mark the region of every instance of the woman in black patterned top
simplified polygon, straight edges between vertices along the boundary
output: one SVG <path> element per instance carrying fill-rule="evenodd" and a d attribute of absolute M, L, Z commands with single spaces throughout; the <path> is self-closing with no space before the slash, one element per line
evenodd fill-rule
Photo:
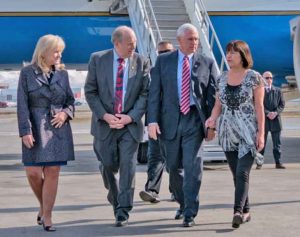
<path fill-rule="evenodd" d="M 256 153 L 263 149 L 264 145 L 264 111 L 263 107 L 264 89 L 263 79 L 259 73 L 251 69 L 253 63 L 251 53 L 249 47 L 245 41 L 236 40 L 229 43 L 226 48 L 226 57 L 231 70 L 222 73 L 217 82 L 217 92 L 215 105 L 210 118 L 206 122 L 206 126 L 210 128 L 217 128 L 219 141 L 224 151 L 231 171 L 233 175 L 235 187 L 235 191 L 234 214 L 232 222 L 232 228 L 238 228 L 242 222 L 250 221 L 250 210 L 248 197 L 249 181 L 249 175 Z"/>

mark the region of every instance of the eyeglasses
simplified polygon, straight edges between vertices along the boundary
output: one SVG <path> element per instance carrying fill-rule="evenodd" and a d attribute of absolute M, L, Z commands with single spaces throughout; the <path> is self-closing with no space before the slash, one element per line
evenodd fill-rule
<path fill-rule="evenodd" d="M 167 53 L 165 52 L 170 52 L 172 50 L 166 49 L 168 50 L 163 50 L 158 52 L 158 54 Z"/>
<path fill-rule="evenodd" d="M 274 78 L 272 77 L 263 77 L 267 80 L 270 80 Z"/>

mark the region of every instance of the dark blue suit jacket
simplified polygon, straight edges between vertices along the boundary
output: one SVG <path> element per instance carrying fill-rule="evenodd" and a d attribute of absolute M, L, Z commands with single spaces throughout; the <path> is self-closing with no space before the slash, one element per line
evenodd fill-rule
<path fill-rule="evenodd" d="M 272 86 L 270 91 L 268 93 L 266 89 L 265 90 L 264 104 L 265 118 L 265 132 L 270 131 L 272 132 L 279 131 L 282 129 L 281 115 L 280 115 L 283 110 L 285 106 L 285 102 L 282 93 L 280 89 Z M 277 112 L 278 114 L 276 118 L 272 120 L 270 120 L 266 115 L 270 112 Z"/>
<path fill-rule="evenodd" d="M 151 71 L 151 79 L 148 103 L 148 123 L 158 122 L 162 133 L 161 135 L 163 139 L 171 140 L 175 137 L 180 115 L 180 104 L 178 96 L 177 76 L 178 58 L 178 50 L 172 52 L 163 54 L 158 57 L 155 66 Z M 210 114 L 215 102 L 215 85 L 217 73 L 213 60 L 199 53 L 195 53 L 193 57 L 193 61 L 191 77 L 191 89 L 194 101 L 198 109 L 202 124 L 204 125 L 205 121 Z"/>

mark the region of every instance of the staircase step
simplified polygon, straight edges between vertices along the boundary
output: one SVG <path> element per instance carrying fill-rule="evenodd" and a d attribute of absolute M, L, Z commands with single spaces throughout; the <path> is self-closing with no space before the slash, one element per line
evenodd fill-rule
<path fill-rule="evenodd" d="M 171 0 L 173 1 L 167 0 L 163 1 L 159 0 L 151 0 L 152 7 L 153 6 L 163 6 L 167 7 L 178 6 L 184 7 L 184 5 L 183 0 Z"/>
<path fill-rule="evenodd" d="M 169 27 L 175 27 L 177 28 L 183 24 L 187 22 L 188 21 L 182 20 L 171 20 L 173 21 L 167 20 L 163 20 L 159 19 L 161 20 L 157 20 L 157 22 L 159 26 L 160 27 L 164 28 Z"/>
<path fill-rule="evenodd" d="M 183 8 L 177 8 L 171 7 L 173 8 L 166 7 L 162 7 L 158 6 L 160 7 L 153 7 L 153 10 L 155 14 L 186 14 L 186 10 Z"/>
<path fill-rule="evenodd" d="M 157 13 L 156 17 L 157 21 L 163 20 L 167 20 L 171 21 L 175 20 L 176 21 L 181 21 L 190 22 L 190 20 L 188 16 L 188 15 L 179 14 L 175 15 L 158 15 Z"/>
<path fill-rule="evenodd" d="M 176 35 L 176 30 L 160 30 L 160 33 L 163 38 L 168 37 L 166 38 L 171 37 L 177 36 Z M 154 33 L 158 33 L 156 32 L 158 31 L 154 30 L 153 29 Z"/>

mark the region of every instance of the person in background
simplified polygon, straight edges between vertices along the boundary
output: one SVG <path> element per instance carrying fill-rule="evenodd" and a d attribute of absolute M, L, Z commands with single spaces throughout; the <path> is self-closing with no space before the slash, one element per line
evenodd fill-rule
<path fill-rule="evenodd" d="M 273 156 L 276 164 L 275 167 L 277 169 L 283 169 L 287 168 L 283 164 L 281 158 L 281 134 L 282 126 L 281 117 L 281 113 L 284 109 L 285 103 L 281 90 L 277 88 L 272 85 L 273 81 L 273 74 L 269 71 L 263 72 L 263 77 L 268 85 L 265 88 L 264 104 L 265 120 L 265 145 L 266 147 L 268 135 L 269 131 L 272 137 L 273 147 Z M 264 156 L 265 146 L 260 153 Z M 261 169 L 262 165 L 257 165 L 256 169 Z"/>
<path fill-rule="evenodd" d="M 248 193 L 249 187 L 249 176 L 256 154 L 264 148 L 264 113 L 263 109 L 264 83 L 260 74 L 251 69 L 253 62 L 249 46 L 246 42 L 239 40 L 235 40 L 228 43 L 226 47 L 226 58 L 230 67 L 229 71 L 223 72 L 217 81 L 217 85 L 216 102 L 210 117 L 206 122 L 206 126 L 214 129 L 218 118 L 218 123 L 217 128 L 219 141 L 225 153 L 230 169 L 232 173 L 235 187 L 235 194 L 232 227 L 237 229 L 244 222 L 251 221 Z"/>
<path fill-rule="evenodd" d="M 69 121 L 74 117 L 74 99 L 69 82 L 68 74 L 61 62 L 62 53 L 65 47 L 65 43 L 61 37 L 49 34 L 41 37 L 38 41 L 33 54 L 31 64 L 23 68 L 20 73 L 17 95 L 17 111 L 19 131 L 19 135 L 22 140 L 22 160 L 24 164 L 29 183 L 40 204 L 40 208 L 37 217 L 37 224 L 42 225 L 45 231 L 54 231 L 56 230 L 52 223 L 52 212 L 56 197 L 60 170 L 60 167 L 67 164 L 67 161 L 74 160 L 74 150 L 72 133 Z"/>
<path fill-rule="evenodd" d="M 136 36 L 132 29 L 126 26 L 119 26 L 114 31 L 112 35 L 112 42 L 115 48 L 107 50 L 93 53 L 90 59 L 86 81 L 84 86 L 86 99 L 93 113 L 92 118 L 91 133 L 94 137 L 94 150 L 100 163 L 99 167 L 101 172 L 105 187 L 108 191 L 108 200 L 113 207 L 115 218 L 115 226 L 120 227 L 128 224 L 129 214 L 133 207 L 133 198 L 135 186 L 135 176 L 138 146 L 143 137 L 143 129 L 142 118 L 146 111 L 149 82 L 149 72 L 150 68 L 149 61 L 144 58 L 135 52 L 136 46 Z M 119 171 L 119 179 L 117 174 Z"/>
<path fill-rule="evenodd" d="M 147 162 L 148 167 L 147 172 L 147 181 L 145 185 L 145 189 L 139 193 L 140 197 L 143 201 L 154 203 L 160 202 L 159 193 L 164 170 L 165 166 L 165 154 L 163 154 L 161 145 L 159 139 L 155 140 L 149 137 L 148 143 Z M 158 54 L 170 52 L 174 50 L 173 44 L 169 41 L 160 41 L 158 44 Z M 174 197 L 169 185 L 169 190 L 171 194 L 171 200 L 174 201 Z"/>
<path fill-rule="evenodd" d="M 171 189 L 180 207 L 176 212 L 175 219 L 183 219 L 182 227 L 192 227 L 199 208 L 199 192 L 201 184 L 203 165 L 203 161 L 201 157 L 196 156 L 205 136 L 208 140 L 213 139 L 215 134 L 213 130 L 206 131 L 204 124 L 206 119 L 210 114 L 215 102 L 215 80 L 217 76 L 217 72 L 213 60 L 197 52 L 199 44 L 199 37 L 197 29 L 191 24 L 187 23 L 180 26 L 177 31 L 177 40 L 179 44 L 179 50 L 159 55 L 157 59 L 154 67 L 151 71 L 151 80 L 148 103 L 148 129 L 150 138 L 157 140 L 159 134 L 166 156 L 166 164 L 169 171 Z"/>

